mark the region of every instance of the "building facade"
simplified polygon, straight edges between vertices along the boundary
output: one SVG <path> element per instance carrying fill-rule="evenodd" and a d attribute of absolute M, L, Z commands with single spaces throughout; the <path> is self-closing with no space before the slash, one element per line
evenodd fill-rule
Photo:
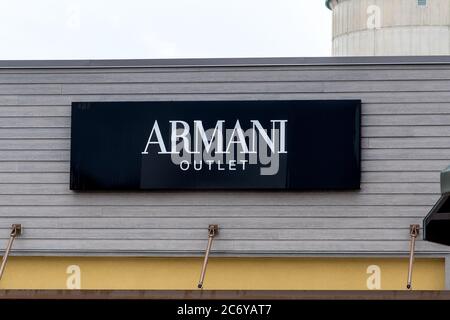
<path fill-rule="evenodd" d="M 0 250 L 7 246 L 11 224 L 21 224 L 24 232 L 15 240 L 0 288 L 43 289 L 196 289 L 208 236 L 207 225 L 218 224 L 220 232 L 213 242 L 211 256 L 204 283 L 204 289 L 405 289 L 407 278 L 410 224 L 420 224 L 440 195 L 439 172 L 450 164 L 450 59 L 446 57 L 368 58 L 320 58 L 76 61 L 0 61 Z M 70 168 L 71 102 L 103 101 L 342 100 L 362 99 L 361 136 L 361 189 L 350 191 L 211 191 L 77 192 L 69 190 Z M 449 248 L 424 241 L 418 236 L 414 278 L 414 289 L 444 289 L 449 278 Z"/>
<path fill-rule="evenodd" d="M 450 0 L 326 0 L 327 7 L 333 11 L 333 46 L 332 50 L 334 56 L 394 56 L 417 55 L 450 55 Z"/>

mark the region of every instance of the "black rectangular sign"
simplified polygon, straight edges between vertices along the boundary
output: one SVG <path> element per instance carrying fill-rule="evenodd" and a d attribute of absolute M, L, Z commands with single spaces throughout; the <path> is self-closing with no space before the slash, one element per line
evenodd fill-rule
<path fill-rule="evenodd" d="M 75 190 L 134 190 L 157 189 L 278 189 L 301 190 L 358 189 L 360 185 L 360 100 L 312 101 L 291 100 L 287 101 L 194 101 L 134 102 L 72 102 L 71 163 L 70 189 Z"/>

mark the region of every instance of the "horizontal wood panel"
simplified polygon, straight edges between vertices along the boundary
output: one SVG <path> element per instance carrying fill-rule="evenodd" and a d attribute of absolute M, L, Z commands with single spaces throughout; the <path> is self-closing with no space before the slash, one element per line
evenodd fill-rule
<path fill-rule="evenodd" d="M 3 94 L 7 95 L 16 94 L 20 95 L 33 94 L 38 94 L 42 95 L 51 94 L 61 94 L 62 90 L 62 86 L 58 84 L 6 84 L 0 83 L 0 95 Z"/>
<path fill-rule="evenodd" d="M 221 82 L 217 83 L 209 82 L 194 83 L 190 82 L 184 83 L 147 83 L 119 84 L 115 83 L 107 84 L 62 84 L 62 93 L 67 95 L 80 94 L 147 94 L 152 93 L 163 94 L 167 93 L 171 94 L 196 93 L 262 93 L 266 92 L 277 93 L 294 93 L 335 92 L 396 92 L 400 91 L 405 92 L 411 91 L 446 92 L 450 86 L 450 80 L 433 81 L 356 81 L 334 82 L 327 81 L 305 82 L 294 82 L 290 81 L 282 82 Z M 0 83 L 0 93 L 2 90 L 2 86 Z M 12 89 L 18 90 L 14 86 Z M 3 89 L 5 93 L 7 89 Z"/>
<path fill-rule="evenodd" d="M 299 218 L 289 217 L 260 218 L 256 217 L 194 217 L 182 219 L 177 217 L 173 218 L 165 217 L 148 217 L 144 218 L 136 217 L 127 219 L 112 217 L 84 217 L 84 219 L 62 217 L 44 220 L 40 218 L 22 217 L 20 218 L 2 218 L 0 221 L 0 228 L 8 228 L 14 223 L 20 223 L 26 228 L 85 229 L 110 229 L 189 229 L 196 228 L 207 230 L 208 224 L 219 224 L 222 228 L 243 229 L 314 229 L 318 228 L 326 229 L 330 228 L 341 229 L 395 228 L 408 229 L 410 224 L 422 223 L 422 219 L 415 217 L 391 217 L 381 218 L 361 217 L 358 219 L 351 217 L 329 217 L 326 219 L 318 219 L 314 217 L 303 217 Z"/>
<path fill-rule="evenodd" d="M 419 114 L 423 115 L 428 114 L 450 114 L 450 102 L 443 102 L 441 103 L 363 103 L 362 108 L 362 114 L 376 114 L 380 115 L 385 114 Z"/>
<path fill-rule="evenodd" d="M 243 70 L 236 69 L 216 71 L 201 70 L 195 71 L 190 70 L 174 72 L 145 70 L 135 69 L 119 72 L 117 70 L 88 72 L 84 71 L 46 72 L 25 72 L 13 74 L 4 72 L 0 73 L 0 83 L 34 84 L 45 83 L 59 84 L 88 83 L 110 83 L 183 82 L 237 82 L 274 81 L 278 82 L 289 81 L 345 81 L 404 80 L 450 80 L 450 71 L 446 69 L 400 70 L 378 70 L 374 69 L 360 70 L 344 69 L 331 72 L 328 68 L 314 69 L 305 67 L 294 70 L 279 69 L 255 70 Z"/>
<path fill-rule="evenodd" d="M 57 187 L 61 188 L 68 189 L 69 177 L 70 179 L 69 173 L 0 173 L 0 184 L 7 184 L 12 187 L 15 184 L 27 183 L 40 184 L 48 183 L 55 184 L 62 184 Z M 41 185 L 42 187 L 46 185 Z M 52 186 L 47 186 L 50 188 Z M 54 191 L 56 189 L 51 189 Z"/>
<path fill-rule="evenodd" d="M 406 195 L 399 194 L 381 195 L 375 194 L 367 195 L 356 192 L 324 192 L 320 193 L 270 192 L 218 192 L 181 192 L 159 192 L 121 193 L 117 192 L 101 193 L 75 193 L 68 195 L 0 195 L 0 205 L 12 206 L 17 205 L 42 205 L 65 206 L 82 204 L 87 205 L 198 205 L 198 204 L 223 206 L 232 205 L 270 205 L 274 206 L 293 205 L 390 205 L 409 206 L 414 205 L 427 206 L 434 205 L 438 199 L 439 195 L 412 194 Z"/>
<path fill-rule="evenodd" d="M 440 160 L 445 160 L 450 159 L 450 149 L 367 149 L 361 153 L 361 158 L 364 160 L 374 160 L 405 159 L 415 160 L 419 159 Z"/>
<path fill-rule="evenodd" d="M 385 172 L 395 171 L 397 172 L 412 171 L 424 171 L 439 172 L 449 166 L 448 165 L 449 161 L 445 160 L 367 160 L 361 162 L 362 172 L 376 172 L 380 171 Z M 1 162 L 0 165 L 1 168 Z"/>
<path fill-rule="evenodd" d="M 446 126 L 450 126 L 450 115 L 444 114 L 431 115 L 425 114 L 427 115 L 366 115 L 362 117 L 362 125 L 367 126 L 384 126 L 388 125 L 395 126 L 401 126 L 405 125 L 412 126 L 432 125 L 437 126 L 441 125 Z"/>
<path fill-rule="evenodd" d="M 367 148 L 399 148 L 404 149 L 425 148 L 423 149 L 432 148 L 439 148 L 450 149 L 450 137 L 412 137 L 394 138 L 367 138 Z"/>
<path fill-rule="evenodd" d="M 0 161 L 19 161 L 26 160 L 31 161 L 29 160 L 35 161 L 33 160 L 42 161 L 69 161 L 70 157 L 70 151 L 68 150 L 8 150 L 4 150 L 0 152 Z"/>
<path fill-rule="evenodd" d="M 11 106 L 18 105 L 70 105 L 72 101 L 162 101 L 197 101 L 220 100 L 258 100 L 262 99 L 275 100 L 288 99 L 292 100 L 296 99 L 313 100 L 354 99 L 360 99 L 366 103 L 442 103 L 448 103 L 450 97 L 450 93 L 446 91 L 430 93 L 413 91 L 408 92 L 397 91 L 399 92 L 362 92 L 358 93 L 352 92 L 345 93 L 341 92 L 326 92 L 308 93 L 286 92 L 280 93 L 262 92 L 224 93 L 219 92 L 215 93 L 191 93 L 179 94 L 171 93 L 164 94 L 160 93 L 150 94 L 112 94 L 56 95 L 0 95 L 0 105 L 7 105 Z"/>
<path fill-rule="evenodd" d="M 365 137 L 450 137 L 450 126 L 382 126 L 378 127 L 368 127 L 362 128 L 362 136 Z"/>
<path fill-rule="evenodd" d="M 356 92 L 320 92 L 314 93 L 286 92 L 274 93 L 269 91 L 257 92 L 227 93 L 218 92 L 214 93 L 196 93 L 176 94 L 172 93 L 138 94 L 79 94 L 50 96 L 16 96 L 18 103 L 26 105 L 30 103 L 34 104 L 40 100 L 44 103 L 55 104 L 68 104 L 73 101 L 153 101 L 188 101 L 229 100 L 258 100 L 262 99 L 275 100 L 289 99 L 310 100 L 360 99 L 366 103 L 432 103 L 443 102 L 448 103 L 450 96 L 450 92 L 446 91 L 433 93 L 416 91 L 406 92 L 399 91 L 395 92 L 369 92 L 354 93 Z M 0 105 L 3 97 L 8 100 L 8 96 L 0 96 Z"/>
<path fill-rule="evenodd" d="M 409 227 L 395 229 L 313 229 L 241 229 L 221 228 L 220 233 L 220 240 L 320 240 L 376 240 L 383 239 L 386 241 L 391 240 L 395 241 L 397 240 L 404 241 L 409 239 Z M 48 239 L 63 240 L 68 239 L 91 240 L 100 239 L 125 240 L 205 240 L 205 234 L 207 238 L 207 231 L 205 228 L 185 229 L 134 229 L 127 233 L 120 229 L 47 229 L 27 228 L 21 236 L 19 240 Z M 9 229 L 0 229 L 0 239 L 7 240 Z"/>
<path fill-rule="evenodd" d="M 35 178 L 32 176 L 28 176 L 24 177 L 20 175 L 6 177 L 2 174 L 0 174 L 0 194 L 65 194 L 71 194 L 74 192 L 69 189 L 69 179 L 68 175 L 60 177 L 51 176 L 47 174 L 43 177 Z M 436 182 L 434 183 L 366 183 L 361 186 L 360 194 L 440 194 L 440 184 Z"/>
<path fill-rule="evenodd" d="M 28 173 L 51 173 L 55 172 L 62 173 L 68 173 L 70 169 L 69 161 L 56 161 L 52 162 L 38 161 L 0 161 L 0 172 L 3 173 L 13 172 Z"/>
<path fill-rule="evenodd" d="M 0 150 L 70 150 L 70 139 L 29 139 L 25 140 L 13 139 L 0 139 Z"/>
<path fill-rule="evenodd" d="M 0 125 L 2 128 L 27 127 L 33 128 L 36 127 L 40 127 L 47 128 L 51 127 L 62 128 L 60 127 L 66 128 L 70 128 L 70 117 L 5 117 L 0 119 Z"/>
<path fill-rule="evenodd" d="M 440 178 L 440 172 L 417 172 L 413 171 L 409 172 L 382 172 L 366 172 L 362 173 L 361 180 L 364 183 L 397 183 L 406 182 L 410 183 L 417 182 L 425 182 L 438 183 Z M 61 173 L 57 172 L 55 173 L 51 172 L 35 173 L 19 172 L 21 173 L 8 173 L 10 172 L 2 173 L 0 171 L 0 183 L 64 183 L 68 184 L 69 180 L 69 172 Z"/>
<path fill-rule="evenodd" d="M 404 253 L 408 251 L 409 241 L 362 241 L 358 240 L 352 241 L 294 241 L 284 240 L 271 241 L 241 240 L 219 240 L 215 242 L 211 254 L 235 252 L 238 247 L 241 253 L 271 253 L 275 255 L 286 253 L 326 253 L 331 254 L 337 251 L 341 254 L 350 253 L 358 253 L 363 254 L 368 252 L 389 253 Z M 53 251 L 66 252 L 76 252 L 85 253 L 95 248 L 101 248 L 100 252 L 107 253 L 132 253 L 183 254 L 204 254 L 206 240 L 128 240 L 124 241 L 118 240 L 71 240 L 57 241 L 51 240 L 30 240 L 16 241 L 15 246 L 16 253 L 22 251 L 29 252 L 35 251 L 44 253 Z M 448 252 L 446 247 L 419 240 L 415 245 L 419 253 L 423 251 L 441 253 Z M 5 246 L 7 241 L 3 240 L 0 245 Z"/>
<path fill-rule="evenodd" d="M 307 206 L 298 205 L 294 206 L 286 205 L 279 206 L 257 205 L 248 205 L 244 206 L 234 205 L 223 206 L 207 205 L 180 205 L 176 206 L 164 205 L 156 205 L 138 206 L 134 205 L 126 206 L 100 206 L 78 204 L 68 206 L 41 206 L 32 205 L 0 206 L 0 214 L 3 218 L 32 217 L 50 218 L 67 217 L 77 218 L 88 217 L 120 217 L 124 218 L 139 217 L 145 218 L 152 217 L 176 217 L 180 218 L 203 217 L 293 217 L 297 218 L 306 217 L 322 218 L 333 217 L 349 217 L 353 218 L 362 217 L 380 218 L 389 217 L 413 217 L 420 218 L 430 211 L 431 206 L 413 205 L 414 206 L 382 205 L 371 206 L 367 205 L 351 205 L 345 206 L 327 205 Z"/>
<path fill-rule="evenodd" d="M 29 139 L 37 138 L 48 139 L 59 139 L 70 138 L 70 128 L 4 128 L 0 127 L 0 137 L 4 138 L 13 139 L 24 139 L 22 138 Z"/>
<path fill-rule="evenodd" d="M 0 105 L 0 117 L 69 117 L 71 114 L 71 105 L 56 106 L 44 106 L 46 105 L 38 106 L 10 106 Z"/>

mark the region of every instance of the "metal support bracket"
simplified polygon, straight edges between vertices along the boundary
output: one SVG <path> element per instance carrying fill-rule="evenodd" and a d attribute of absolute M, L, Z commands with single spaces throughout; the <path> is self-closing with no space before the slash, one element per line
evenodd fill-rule
<path fill-rule="evenodd" d="M 9 240 L 3 256 L 2 258 L 2 262 L 0 268 L 0 279 L 1 281 L 6 266 L 10 251 L 15 238 L 21 235 L 23 230 L 21 224 L 13 224 L 11 228 L 11 231 Z"/>
<path fill-rule="evenodd" d="M 219 228 L 218 225 L 209 225 L 208 230 L 208 242 L 206 250 L 202 268 L 200 278 L 198 285 L 198 288 L 203 288 L 203 284 L 206 272 L 210 250 L 211 250 L 212 244 L 213 239 L 218 233 Z"/>
<path fill-rule="evenodd" d="M 415 242 L 418 235 L 419 235 L 420 225 L 416 224 L 412 225 L 410 225 L 410 245 L 409 264 L 408 273 L 407 288 L 408 290 L 412 290 L 412 276 L 414 260 Z"/>

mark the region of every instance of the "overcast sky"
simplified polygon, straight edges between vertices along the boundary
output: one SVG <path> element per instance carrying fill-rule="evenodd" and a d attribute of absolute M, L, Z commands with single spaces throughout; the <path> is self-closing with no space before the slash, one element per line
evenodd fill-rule
<path fill-rule="evenodd" d="M 0 59 L 105 59 L 239 57 L 304 56 L 328 56 L 331 52 L 331 12 L 324 6 L 324 0 L 122 0 L 0 0 Z"/>

